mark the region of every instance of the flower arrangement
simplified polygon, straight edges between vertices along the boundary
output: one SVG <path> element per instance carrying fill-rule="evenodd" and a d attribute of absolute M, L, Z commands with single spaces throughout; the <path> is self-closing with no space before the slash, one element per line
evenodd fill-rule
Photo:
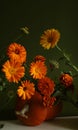
<path fill-rule="evenodd" d="M 75 88 L 75 84 L 74 86 L 75 79 L 78 73 L 78 68 L 74 65 L 72 63 L 69 56 L 58 46 L 58 43 L 60 39 L 60 33 L 57 29 L 51 28 L 53 29 L 48 29 L 44 31 L 42 35 L 40 37 L 40 44 L 44 49 L 44 51 L 48 51 L 54 48 L 56 48 L 58 51 L 58 59 L 48 59 L 44 56 L 40 54 L 35 56 L 30 63 L 28 63 L 27 54 L 27 49 L 22 45 L 16 42 L 13 42 L 9 45 L 8 46 L 6 50 L 6 54 L 1 55 L 0 62 L 0 95 L 5 91 L 7 90 L 9 96 L 8 100 L 10 100 L 11 101 L 14 97 L 16 101 L 17 96 L 19 99 L 20 105 L 21 103 L 21 101 L 30 102 L 31 100 L 34 96 L 36 92 L 39 93 L 42 99 L 42 103 L 44 108 L 47 107 L 53 108 L 51 107 L 57 104 L 61 101 L 66 101 L 71 102 L 74 106 L 78 107 L 78 95 L 75 95 L 74 97 Z M 28 28 L 26 27 L 20 29 L 26 34 L 30 33 L 29 32 Z M 65 69 L 67 69 L 63 71 L 62 65 L 65 65 Z M 24 116 L 24 109 L 22 112 Z M 56 69 L 57 70 L 56 75 L 55 73 Z M 51 73 L 49 77 L 49 72 Z M 19 115 L 19 111 L 17 114 Z M 12 92 L 11 90 L 12 87 Z"/>

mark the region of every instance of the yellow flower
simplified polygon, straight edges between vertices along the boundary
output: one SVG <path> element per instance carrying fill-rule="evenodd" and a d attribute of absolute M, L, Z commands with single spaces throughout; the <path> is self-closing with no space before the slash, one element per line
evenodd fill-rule
<path fill-rule="evenodd" d="M 16 43 L 11 43 L 8 48 L 7 52 L 7 56 L 8 55 L 10 59 L 14 60 L 18 60 L 17 61 L 22 63 L 26 61 L 26 57 L 27 53 L 25 48 L 23 48 L 25 47 L 20 44 Z"/>
<path fill-rule="evenodd" d="M 21 86 L 19 86 L 17 92 L 18 96 L 22 98 L 24 100 L 26 100 L 27 98 L 27 100 L 31 98 L 32 96 L 33 94 L 34 96 L 35 90 L 34 83 L 32 83 L 28 80 L 24 81 L 21 83 Z"/>
<path fill-rule="evenodd" d="M 58 30 L 54 29 L 49 29 L 45 31 L 44 32 L 41 37 L 40 39 L 40 43 L 42 46 L 43 47 L 45 48 L 43 49 L 47 49 L 54 48 L 57 44 L 60 38 L 60 34 Z"/>
<path fill-rule="evenodd" d="M 43 78 L 46 74 L 47 72 L 47 68 L 45 64 L 43 63 L 45 62 L 39 61 L 35 61 L 37 62 L 32 62 L 30 65 L 30 75 L 33 76 L 34 79 L 39 79 Z"/>
<path fill-rule="evenodd" d="M 14 82 L 19 83 L 17 82 L 21 80 L 20 79 L 24 76 L 25 70 L 26 69 L 22 66 L 21 65 L 20 63 L 13 60 L 14 61 L 11 61 L 7 60 L 3 65 L 2 71 L 4 72 L 6 77 L 9 82 Z"/>

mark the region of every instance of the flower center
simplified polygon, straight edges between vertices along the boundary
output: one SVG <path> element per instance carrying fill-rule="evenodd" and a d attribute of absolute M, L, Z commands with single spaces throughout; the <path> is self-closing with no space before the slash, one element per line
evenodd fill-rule
<path fill-rule="evenodd" d="M 19 54 L 19 50 L 17 48 L 15 51 L 16 54 Z"/>
<path fill-rule="evenodd" d="M 23 90 L 26 91 L 27 89 L 27 87 L 24 87 Z"/>
<path fill-rule="evenodd" d="M 53 38 L 51 37 L 49 37 L 47 41 L 50 43 L 52 42 Z"/>
<path fill-rule="evenodd" d="M 13 68 L 10 69 L 10 74 L 14 74 L 15 73 L 15 69 Z"/>
<path fill-rule="evenodd" d="M 40 73 L 40 68 L 35 68 L 35 72 L 38 73 Z"/>

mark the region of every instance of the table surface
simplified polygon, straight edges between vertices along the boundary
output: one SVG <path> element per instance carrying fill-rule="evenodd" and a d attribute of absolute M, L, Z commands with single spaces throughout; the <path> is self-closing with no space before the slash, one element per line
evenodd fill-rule
<path fill-rule="evenodd" d="M 3 124 L 3 128 L 2 126 L 1 130 L 27 130 L 25 129 L 30 130 L 78 130 L 78 116 L 72 116 L 70 117 L 58 117 L 53 120 L 49 121 L 46 121 L 41 124 L 37 126 L 26 126 L 22 124 L 21 123 L 20 121 L 16 120 L 10 120 L 4 121 L 0 121 L 0 125 Z"/>

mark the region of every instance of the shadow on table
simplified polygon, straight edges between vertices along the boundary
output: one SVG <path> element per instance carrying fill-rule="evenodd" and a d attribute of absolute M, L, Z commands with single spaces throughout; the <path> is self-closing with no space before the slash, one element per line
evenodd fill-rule
<path fill-rule="evenodd" d="M 72 117 L 68 118 L 64 117 L 66 118 L 57 118 L 48 122 L 49 123 L 51 124 L 52 122 L 52 125 L 61 127 L 66 128 L 73 130 L 78 130 L 78 117 Z"/>

